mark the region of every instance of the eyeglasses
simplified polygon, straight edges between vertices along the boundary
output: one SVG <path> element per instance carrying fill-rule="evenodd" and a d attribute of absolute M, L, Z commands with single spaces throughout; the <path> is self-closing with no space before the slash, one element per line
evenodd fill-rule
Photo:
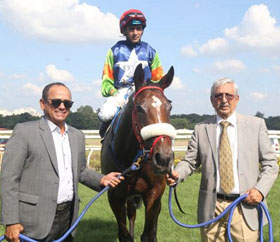
<path fill-rule="evenodd" d="M 58 108 L 61 104 L 62 103 L 63 103 L 66 109 L 70 109 L 72 106 L 74 102 L 69 100 L 53 99 L 49 99 L 47 100 L 51 102 L 49 104 L 53 106 L 54 108 Z"/>
<path fill-rule="evenodd" d="M 225 96 L 225 97 L 228 102 L 233 100 L 235 96 L 235 95 L 227 93 L 216 93 L 214 96 L 214 98 L 220 101 L 222 101 L 224 96 Z"/>

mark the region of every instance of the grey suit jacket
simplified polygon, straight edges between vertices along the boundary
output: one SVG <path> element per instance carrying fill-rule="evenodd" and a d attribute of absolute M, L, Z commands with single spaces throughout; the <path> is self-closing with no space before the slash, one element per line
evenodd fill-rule
<path fill-rule="evenodd" d="M 266 198 L 278 174 L 278 166 L 276 160 L 276 156 L 272 148 L 268 135 L 266 126 L 263 119 L 237 114 L 238 158 L 237 157 L 238 169 L 238 173 L 241 195 L 245 194 L 248 189 L 253 188 L 258 189 Z M 216 167 L 218 160 L 216 149 L 216 120 L 215 118 L 196 125 L 194 132 L 188 146 L 188 150 L 183 160 L 177 165 L 175 169 L 180 175 L 180 181 L 192 174 L 194 170 L 201 166 L 201 174 L 202 172 L 198 203 L 198 223 L 204 222 L 214 218 L 216 199 Z M 258 218 L 256 208 L 242 203 L 242 210 L 248 225 L 254 230 L 258 229 Z"/>
<path fill-rule="evenodd" d="M 24 234 L 29 237 L 39 239 L 46 237 L 50 230 L 55 216 L 57 201 L 59 179 L 58 172 L 58 167 L 54 143 L 50 129 L 44 117 L 42 120 L 17 124 L 10 139 L 7 143 L 2 163 L 1 176 L 2 224 L 10 224 L 21 223 L 24 227 Z M 71 151 L 74 192 L 74 214 L 72 223 L 77 219 L 79 207 L 78 182 L 85 184 L 95 190 L 100 190 L 100 186 L 99 182 L 102 175 L 86 168 L 85 145 L 84 136 L 82 132 L 70 126 L 68 132 Z"/>

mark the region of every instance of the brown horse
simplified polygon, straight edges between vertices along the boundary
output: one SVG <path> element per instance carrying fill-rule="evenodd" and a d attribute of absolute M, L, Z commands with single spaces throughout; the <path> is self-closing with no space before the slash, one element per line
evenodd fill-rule
<path fill-rule="evenodd" d="M 175 128 L 169 124 L 170 118 L 171 103 L 164 95 L 163 90 L 171 84 L 174 74 L 174 70 L 172 66 L 168 73 L 163 77 L 159 83 L 144 80 L 144 73 L 140 64 L 136 69 L 134 75 L 135 93 L 130 96 L 127 106 L 121 111 L 115 119 L 103 142 L 101 154 L 101 161 L 102 173 L 106 174 L 112 171 L 130 171 L 123 182 L 116 188 L 108 191 L 108 199 L 112 210 L 116 218 L 118 225 L 118 237 L 120 242 L 134 242 L 134 224 L 136 216 L 136 209 L 142 199 L 145 206 L 145 221 L 144 230 L 141 236 L 141 242 L 156 242 L 157 223 L 159 214 L 161 209 L 161 198 L 164 192 L 166 184 L 166 174 L 170 173 L 174 158 L 171 141 L 176 135 Z M 128 217 L 129 223 L 129 232 L 126 226 L 126 216 Z M 137 167 L 137 169 L 130 169 L 130 167 Z"/>

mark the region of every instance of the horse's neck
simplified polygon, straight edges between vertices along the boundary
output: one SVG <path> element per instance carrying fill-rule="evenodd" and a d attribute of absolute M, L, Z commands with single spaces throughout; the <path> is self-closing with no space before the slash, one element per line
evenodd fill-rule
<path fill-rule="evenodd" d="M 132 118 L 133 104 L 132 100 L 130 100 L 125 108 L 122 112 L 123 112 L 118 126 L 118 130 L 115 137 L 115 150 L 118 155 L 121 159 L 126 159 L 128 156 L 130 160 L 137 152 L 139 148 L 139 144 L 134 134 L 134 132 L 132 126 Z"/>

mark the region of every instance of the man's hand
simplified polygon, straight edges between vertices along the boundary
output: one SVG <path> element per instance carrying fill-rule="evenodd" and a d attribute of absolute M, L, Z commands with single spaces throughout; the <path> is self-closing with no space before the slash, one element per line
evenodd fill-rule
<path fill-rule="evenodd" d="M 253 189 L 249 189 L 246 193 L 249 195 L 244 200 L 244 202 L 250 205 L 256 205 L 260 203 L 263 199 L 263 196 L 261 192 L 254 188 L 251 188 Z"/>
<path fill-rule="evenodd" d="M 123 179 L 124 181 L 124 177 L 120 175 L 122 174 L 118 172 L 112 172 L 102 177 L 100 181 L 100 185 L 103 186 L 107 186 L 116 187 Z"/>
<path fill-rule="evenodd" d="M 19 239 L 19 235 L 23 230 L 24 229 L 22 225 L 20 224 L 14 224 L 10 225 L 6 225 L 5 233 L 5 237 L 7 241 L 12 242 L 17 242 L 21 241 Z"/>
<path fill-rule="evenodd" d="M 176 171 L 172 171 L 172 174 L 171 175 L 167 174 L 167 184 L 170 186 L 175 185 L 178 179 L 179 179 L 179 175 Z"/>

